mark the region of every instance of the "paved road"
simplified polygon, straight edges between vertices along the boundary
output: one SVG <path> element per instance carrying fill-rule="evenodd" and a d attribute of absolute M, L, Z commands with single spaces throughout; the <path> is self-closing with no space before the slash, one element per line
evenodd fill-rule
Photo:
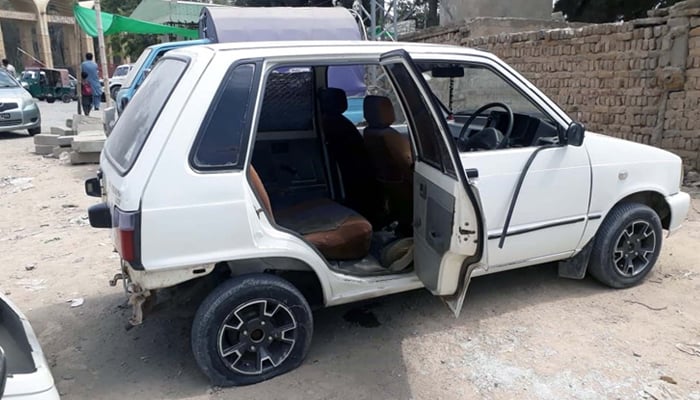
<path fill-rule="evenodd" d="M 66 103 L 58 102 L 51 104 L 41 101 L 39 104 L 42 120 L 42 133 L 49 133 L 51 126 L 65 126 L 65 120 L 72 117 L 77 111 L 78 102 L 74 101 L 70 103 Z M 102 110 L 91 112 L 90 116 L 102 118 Z"/>

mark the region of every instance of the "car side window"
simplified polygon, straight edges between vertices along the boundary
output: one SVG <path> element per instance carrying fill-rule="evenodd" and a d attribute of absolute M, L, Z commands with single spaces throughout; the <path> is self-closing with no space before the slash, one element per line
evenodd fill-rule
<path fill-rule="evenodd" d="M 253 63 L 237 65 L 228 74 L 214 99 L 200 130 L 194 149 L 192 163 L 196 169 L 203 170 L 241 168 L 250 129 L 250 111 L 254 103 L 252 93 L 256 67 Z"/>
<path fill-rule="evenodd" d="M 406 66 L 401 63 L 387 65 L 393 77 L 407 109 L 408 117 L 415 132 L 419 159 L 436 168 L 454 175 L 454 168 L 451 161 L 439 127 L 419 89 L 415 81 L 411 76 Z"/>

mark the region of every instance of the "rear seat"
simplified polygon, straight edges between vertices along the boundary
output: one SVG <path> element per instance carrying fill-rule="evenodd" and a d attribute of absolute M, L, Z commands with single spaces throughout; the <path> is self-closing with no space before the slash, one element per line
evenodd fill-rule
<path fill-rule="evenodd" d="M 369 252 L 372 233 L 372 227 L 369 221 L 354 211 L 328 199 L 318 199 L 307 201 L 273 213 L 268 194 L 254 167 L 251 164 L 249 174 L 250 183 L 260 198 L 269 216 L 279 225 L 299 233 L 312 244 L 329 260 L 351 260 L 364 258 Z"/>

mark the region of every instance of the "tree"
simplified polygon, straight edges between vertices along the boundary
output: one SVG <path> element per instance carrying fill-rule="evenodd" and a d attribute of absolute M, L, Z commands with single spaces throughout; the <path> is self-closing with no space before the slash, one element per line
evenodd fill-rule
<path fill-rule="evenodd" d="M 132 34 L 126 33 L 122 33 L 109 36 L 106 39 L 110 44 L 113 54 L 120 57 L 130 57 L 134 59 L 140 55 L 146 47 L 155 44 L 159 42 L 157 35 Z M 102 0 L 101 5 L 102 11 L 117 15 L 128 16 L 132 13 L 139 4 L 141 0 Z"/>
<path fill-rule="evenodd" d="M 558 0 L 555 5 L 554 11 L 562 11 L 570 22 L 586 22 L 599 23 L 620 21 L 646 17 L 648 10 L 667 7 L 672 5 L 682 0 Z"/>

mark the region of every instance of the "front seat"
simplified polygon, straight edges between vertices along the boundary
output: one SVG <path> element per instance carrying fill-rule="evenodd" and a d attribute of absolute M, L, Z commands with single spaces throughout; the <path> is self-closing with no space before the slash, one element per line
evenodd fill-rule
<path fill-rule="evenodd" d="M 254 167 L 251 165 L 249 171 L 249 179 L 252 186 L 259 198 L 269 218 L 281 226 L 303 235 L 304 239 L 315 246 L 324 257 L 329 260 L 354 260 L 364 258 L 369 252 L 372 233 L 372 226 L 366 219 L 352 210 L 330 200 L 326 199 L 311 200 L 279 211 L 273 215 L 270 199 L 264 186 Z"/>
<path fill-rule="evenodd" d="M 390 127 L 395 120 L 394 108 L 389 98 L 382 96 L 375 96 L 371 95 L 364 98 L 363 108 L 367 126 L 364 130 L 364 142 L 375 169 L 375 175 L 382 186 L 389 205 L 389 215 L 398 222 L 397 231 L 409 237 L 412 233 L 413 201 L 413 160 L 409 138 Z"/>
<path fill-rule="evenodd" d="M 354 124 L 343 115 L 348 106 L 346 94 L 341 88 L 326 88 L 320 90 L 319 95 L 322 127 L 330 155 L 337 165 L 342 175 L 342 180 L 345 191 L 345 204 L 370 220 L 374 227 L 383 227 L 383 205 L 381 199 L 381 191 L 377 184 L 371 163 L 361 135 Z"/>

